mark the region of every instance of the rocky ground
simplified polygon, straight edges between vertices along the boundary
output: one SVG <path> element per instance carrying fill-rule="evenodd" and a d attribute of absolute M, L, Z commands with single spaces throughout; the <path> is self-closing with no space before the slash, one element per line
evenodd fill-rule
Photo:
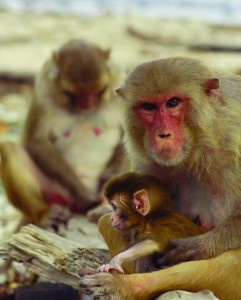
<path fill-rule="evenodd" d="M 171 56 L 189 56 L 202 59 L 209 65 L 217 68 L 236 73 L 241 73 L 241 27 L 229 27 L 212 25 L 198 21 L 184 21 L 157 19 L 149 19 L 133 14 L 127 14 L 120 16 L 109 14 L 98 17 L 87 17 L 31 14 L 27 13 L 12 13 L 0 10 L 0 140 L 10 139 L 19 140 L 22 124 L 26 114 L 32 94 L 33 80 L 35 75 L 39 70 L 52 51 L 70 39 L 81 38 L 98 44 L 105 48 L 112 48 L 112 59 L 122 68 L 124 73 L 129 71 L 134 66 L 145 61 Z M 75 216 L 69 224 L 62 228 L 61 234 L 71 239 L 77 240 L 88 236 L 87 244 L 98 245 L 104 245 L 97 235 L 96 225 L 90 223 L 83 218 L 79 218 Z M 6 202 L 3 190 L 0 185 L 0 243 L 6 240 L 15 229 L 21 217 L 19 213 Z M 0 286 L 6 279 L 6 274 L 0 276 Z"/>

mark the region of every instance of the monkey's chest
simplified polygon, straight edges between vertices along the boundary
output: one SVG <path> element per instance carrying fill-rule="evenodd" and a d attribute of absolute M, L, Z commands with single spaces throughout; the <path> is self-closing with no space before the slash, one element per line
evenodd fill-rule
<path fill-rule="evenodd" d="M 184 178 L 180 179 L 178 183 L 173 183 L 171 184 L 173 199 L 176 209 L 185 215 L 190 219 L 204 228 L 209 229 L 216 226 L 223 221 L 226 217 L 227 211 L 225 198 L 224 200 L 221 195 L 217 194 L 214 195 L 210 190 L 209 186 L 203 185 L 199 183 L 192 178 Z"/>
<path fill-rule="evenodd" d="M 61 128 L 57 128 L 50 133 L 53 135 L 53 142 L 58 150 L 76 173 L 83 181 L 86 178 L 98 178 L 113 154 L 114 149 L 120 141 L 120 130 L 119 126 L 108 126 L 108 124 L 102 124 L 102 122 L 95 121 L 89 120 L 91 121 L 85 121 L 71 125 L 66 125 Z"/>

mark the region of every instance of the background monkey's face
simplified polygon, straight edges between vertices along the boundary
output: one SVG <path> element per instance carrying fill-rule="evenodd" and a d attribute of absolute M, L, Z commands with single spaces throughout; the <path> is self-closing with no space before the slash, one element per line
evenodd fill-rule
<path fill-rule="evenodd" d="M 70 42 L 63 48 L 53 54 L 53 59 L 56 69 L 55 85 L 59 92 L 58 102 L 73 112 L 79 112 L 94 109 L 101 101 L 105 92 L 111 85 L 111 78 L 109 62 L 109 58 L 110 50 L 103 50 L 97 46 L 74 40 Z"/>

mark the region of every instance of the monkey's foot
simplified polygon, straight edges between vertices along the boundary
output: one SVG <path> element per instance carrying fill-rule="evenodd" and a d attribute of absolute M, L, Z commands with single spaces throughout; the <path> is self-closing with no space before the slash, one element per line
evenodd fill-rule
<path fill-rule="evenodd" d="M 100 273 L 98 274 L 85 276 L 80 279 L 80 286 L 85 294 L 92 295 L 94 296 L 94 299 L 102 299 L 109 300 L 109 299 L 113 300 L 122 299 L 129 300 L 133 299 L 133 294 L 129 291 L 129 287 L 124 279 L 125 275 L 120 275 L 114 274 L 112 275 L 108 273 Z"/>
<path fill-rule="evenodd" d="M 88 275 L 81 278 L 80 283 L 80 287 L 84 289 L 84 293 L 88 295 L 93 295 L 95 299 L 99 297 L 105 297 L 105 299 L 112 299 L 111 296 L 113 295 L 114 291 L 114 279 L 111 275 L 107 274 L 100 274 L 96 275 Z"/>

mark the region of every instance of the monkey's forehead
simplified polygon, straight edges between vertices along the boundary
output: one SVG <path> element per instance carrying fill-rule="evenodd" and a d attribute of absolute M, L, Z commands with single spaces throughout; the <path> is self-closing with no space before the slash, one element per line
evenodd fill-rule
<path fill-rule="evenodd" d="M 115 193 L 110 199 L 109 201 L 115 204 L 121 204 L 129 206 L 133 205 L 132 204 L 133 195 L 129 194 L 129 196 L 127 193 L 123 192 L 118 192 L 120 193 Z"/>
<path fill-rule="evenodd" d="M 111 197 L 110 201 L 113 203 L 122 203 L 131 202 L 131 200 L 129 196 L 128 197 L 127 193 L 123 192 L 117 192 Z"/>
<path fill-rule="evenodd" d="M 129 93 L 142 94 L 145 98 L 145 95 L 155 95 L 159 93 L 164 94 L 168 94 L 172 91 L 181 91 L 184 95 L 187 90 L 190 90 L 190 86 L 201 86 L 205 81 L 207 79 L 212 77 L 212 73 L 197 60 L 185 58 L 168 58 L 144 63 L 138 66 L 130 73 L 125 82 L 124 89 Z"/>
<path fill-rule="evenodd" d="M 134 76 L 140 72 L 140 73 L 152 76 L 154 76 L 162 74 L 162 76 L 168 76 L 178 74 L 178 75 L 199 77 L 203 74 L 210 74 L 210 70 L 201 63 L 201 61 L 195 59 L 180 57 L 174 57 L 170 58 L 155 60 L 148 62 L 143 63 L 134 68 L 130 75 L 134 75 Z"/>

